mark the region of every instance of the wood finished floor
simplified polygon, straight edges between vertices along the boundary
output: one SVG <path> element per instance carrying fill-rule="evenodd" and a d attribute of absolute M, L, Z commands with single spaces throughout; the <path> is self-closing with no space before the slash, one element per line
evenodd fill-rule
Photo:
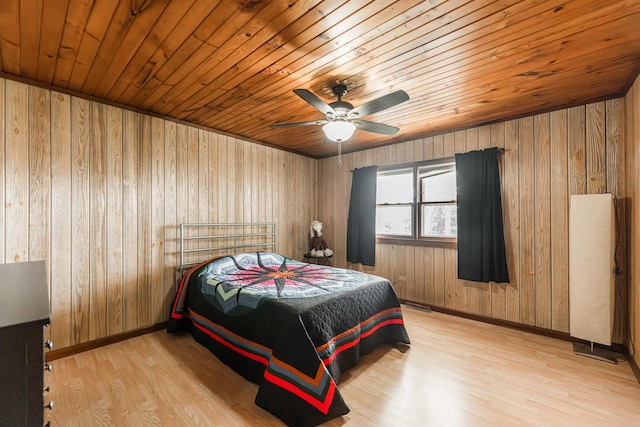
<path fill-rule="evenodd" d="M 351 411 L 347 416 L 327 422 L 328 426 L 640 426 L 640 387 L 626 361 L 610 364 L 574 355 L 570 343 L 510 329 L 403 306 L 407 328 L 413 345 L 405 353 L 393 346 L 381 347 L 363 358 L 360 364 L 343 375 L 339 388 Z M 54 372 L 46 374 L 46 382 L 53 387 L 50 396 L 56 405 L 49 416 L 53 426 L 259 426 L 283 425 L 278 419 L 253 404 L 257 387 L 230 370 L 187 334 L 170 335 L 161 331 L 54 361 Z"/>

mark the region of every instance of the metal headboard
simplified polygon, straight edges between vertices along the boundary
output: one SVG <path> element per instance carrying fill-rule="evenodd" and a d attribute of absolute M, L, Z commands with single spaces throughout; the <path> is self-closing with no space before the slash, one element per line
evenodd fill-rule
<path fill-rule="evenodd" d="M 218 255 L 259 250 L 276 252 L 276 222 L 271 222 L 259 223 L 186 223 L 180 225 L 180 278 L 188 267 Z"/>

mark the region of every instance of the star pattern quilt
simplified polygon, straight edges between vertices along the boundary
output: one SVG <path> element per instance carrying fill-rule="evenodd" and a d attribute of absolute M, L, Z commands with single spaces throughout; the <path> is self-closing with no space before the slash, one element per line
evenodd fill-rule
<path fill-rule="evenodd" d="M 355 365 L 361 356 L 383 343 L 410 343 L 404 324 L 400 304 L 389 280 L 360 272 L 301 262 L 268 251 L 221 256 L 192 267 L 182 278 L 171 310 L 168 331 L 188 330 L 198 342 L 205 346 L 223 362 L 247 379 L 259 385 L 255 403 L 291 426 L 314 426 L 349 412 L 337 386 L 341 373 Z"/>

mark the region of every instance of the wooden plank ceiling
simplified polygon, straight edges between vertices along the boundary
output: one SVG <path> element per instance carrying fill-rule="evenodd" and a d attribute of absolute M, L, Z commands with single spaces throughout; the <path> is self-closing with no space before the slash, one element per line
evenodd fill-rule
<path fill-rule="evenodd" d="M 398 1 L 272 0 L 199 1 L 191 0 L 2 0 L 0 11 L 0 70 L 2 74 L 170 117 L 229 134 L 318 158 L 336 154 L 336 145 L 324 142 L 320 125 L 271 130 L 270 124 L 323 119 L 323 115 L 291 92 L 297 88 L 309 89 L 328 103 L 335 101 L 330 88 L 339 81 L 350 88 L 344 99 L 356 106 L 401 88 L 412 98 L 403 104 L 365 118 L 401 128 L 394 138 L 357 129 L 353 138 L 341 145 L 346 153 L 438 132 L 599 99 L 623 95 L 640 71 L 640 0 L 460 0 Z"/>

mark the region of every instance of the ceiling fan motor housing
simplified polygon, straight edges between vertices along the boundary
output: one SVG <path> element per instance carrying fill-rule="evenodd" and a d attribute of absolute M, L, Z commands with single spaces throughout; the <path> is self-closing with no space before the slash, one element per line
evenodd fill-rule
<path fill-rule="evenodd" d="M 328 105 L 333 108 L 337 114 L 336 117 L 331 117 L 330 118 L 328 114 L 328 119 L 343 118 L 347 118 L 349 112 L 354 108 L 352 104 L 345 102 L 341 99 L 347 92 L 347 86 L 342 84 L 337 85 L 333 86 L 332 91 L 334 95 L 338 97 L 338 101 L 333 102 Z"/>
<path fill-rule="evenodd" d="M 339 99 L 347 93 L 347 86 L 343 84 L 338 84 L 332 87 L 332 93 L 339 98 Z"/>

